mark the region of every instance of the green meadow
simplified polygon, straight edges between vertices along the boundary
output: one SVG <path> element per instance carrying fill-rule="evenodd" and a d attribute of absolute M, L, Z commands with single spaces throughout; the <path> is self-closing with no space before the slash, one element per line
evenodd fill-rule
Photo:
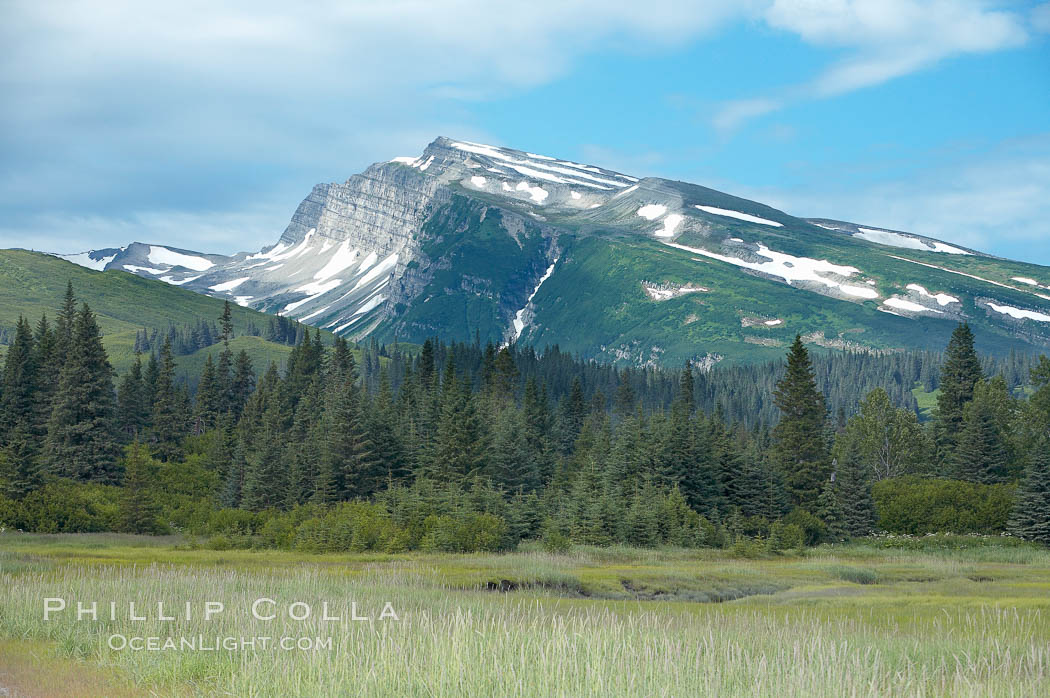
<path fill-rule="evenodd" d="M 951 537 L 869 539 L 777 556 L 737 557 L 731 551 L 576 547 L 566 554 L 550 554 L 528 544 L 509 554 L 312 555 L 268 550 L 209 550 L 181 537 L 155 538 L 106 534 L 38 535 L 0 533 L 0 694 L 35 696 L 492 696 L 1037 696 L 1050 694 L 1050 551 L 1005 538 Z M 207 646 L 210 637 L 291 639 L 292 648 L 133 650 L 112 638 L 190 638 Z M 76 602 L 98 602 L 99 618 L 76 620 Z M 44 598 L 64 598 L 68 607 L 44 621 Z M 222 602 L 225 610 L 204 621 L 202 607 L 209 601 Z M 249 610 L 257 598 L 264 601 L 258 619 Z M 157 603 L 162 602 L 173 620 L 159 618 Z M 146 619 L 131 620 L 128 602 Z M 398 618 L 379 618 L 388 605 Z"/>

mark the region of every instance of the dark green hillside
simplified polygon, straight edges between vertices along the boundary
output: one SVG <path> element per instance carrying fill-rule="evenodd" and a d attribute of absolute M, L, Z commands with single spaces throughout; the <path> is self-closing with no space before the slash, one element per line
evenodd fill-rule
<path fill-rule="evenodd" d="M 215 322 L 223 312 L 224 301 L 121 271 L 97 272 L 49 255 L 21 250 L 0 250 L 0 328 L 13 328 L 21 314 L 35 324 L 43 313 L 54 320 L 68 281 L 72 281 L 78 299 L 87 303 L 96 314 L 104 336 L 104 344 L 111 362 L 119 373 L 133 361 L 136 332 L 144 328 L 165 328 L 170 324 L 178 325 L 191 324 L 200 319 Z M 281 362 L 292 348 L 286 345 L 266 341 L 260 337 L 242 337 L 251 323 L 258 328 L 266 328 L 271 317 L 251 309 L 233 306 L 233 317 L 236 342 L 250 354 L 257 369 L 264 368 L 272 360 Z M 179 357 L 179 364 L 192 375 L 198 374 L 204 358 L 193 355 Z"/>
<path fill-rule="evenodd" d="M 576 240 L 568 247 L 556 271 L 535 296 L 536 318 L 523 339 L 539 347 L 552 344 L 602 360 L 673 365 L 712 354 L 733 362 L 762 362 L 780 355 L 798 332 L 810 343 L 834 349 L 878 350 L 937 349 L 945 344 L 957 322 L 928 316 L 916 321 L 879 311 L 876 301 L 859 302 L 831 299 L 741 270 L 735 266 L 674 249 L 647 239 L 619 237 L 611 238 L 590 237 Z M 901 285 L 926 282 L 933 288 L 968 286 L 969 279 L 937 270 L 916 267 L 920 273 L 906 277 L 867 248 L 866 270 Z M 978 320 L 980 350 L 1001 356 L 1022 344 L 997 326 Z M 707 289 L 657 301 L 647 295 L 642 282 Z M 1013 299 L 1015 293 L 1003 288 L 1001 297 Z M 806 251 L 820 255 L 819 246 Z M 774 326 L 764 325 L 766 321 L 782 321 Z"/>

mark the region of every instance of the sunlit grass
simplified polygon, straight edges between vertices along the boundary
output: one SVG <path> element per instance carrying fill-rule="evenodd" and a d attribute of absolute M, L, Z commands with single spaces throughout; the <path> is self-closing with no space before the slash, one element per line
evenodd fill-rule
<path fill-rule="evenodd" d="M 953 557 L 952 553 L 879 549 L 870 545 L 824 547 L 796 557 L 736 561 L 720 551 L 606 549 L 579 547 L 561 556 L 534 551 L 502 555 L 310 555 L 272 551 L 213 551 L 178 549 L 179 541 L 116 536 L 10 536 L 0 536 L 0 582 L 4 589 L 0 611 L 0 637 L 22 639 L 48 650 L 57 667 L 80 660 L 87 669 L 162 695 L 314 696 L 341 695 L 384 696 L 648 696 L 652 695 L 813 696 L 1022 696 L 1050 694 L 1050 552 L 1031 548 L 1011 563 L 994 554 Z M 249 636 L 332 637 L 332 650 L 231 652 L 117 652 L 106 647 L 112 633 L 140 636 Z M 140 604 L 222 601 L 228 610 L 207 623 L 196 614 L 192 619 L 75 621 L 69 613 L 44 623 L 41 600 L 48 596 Z M 253 619 L 247 609 L 259 597 L 311 604 L 315 615 L 301 623 L 282 615 L 270 622 Z M 323 622 L 318 617 L 322 602 L 344 608 L 352 599 L 371 622 Z M 375 619 L 388 600 L 401 618 L 396 622 Z"/>

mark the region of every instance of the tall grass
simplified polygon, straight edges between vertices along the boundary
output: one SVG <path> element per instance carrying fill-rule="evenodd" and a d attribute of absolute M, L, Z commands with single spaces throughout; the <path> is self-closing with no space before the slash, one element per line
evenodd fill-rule
<path fill-rule="evenodd" d="M 318 559 L 280 567 L 152 564 L 27 564 L 1 572 L 0 635 L 48 643 L 62 655 L 83 658 L 158 695 L 329 696 L 1016 696 L 1050 695 L 1050 627 L 1045 588 L 1046 568 L 1016 571 L 1016 582 L 991 589 L 969 579 L 970 565 L 912 554 L 907 567 L 938 561 L 927 585 L 893 580 L 901 559 L 839 559 L 828 549 L 806 560 L 736 561 L 686 553 L 584 549 L 562 556 L 534 553 L 504 556 L 440 556 L 368 561 L 348 575 L 340 564 Z M 775 583 L 791 591 L 718 604 L 597 600 L 558 586 L 616 584 L 626 580 L 635 585 Z M 181 652 L 113 651 L 106 641 L 114 633 L 132 636 L 332 637 L 332 650 L 310 651 Z M 45 623 L 41 600 L 53 596 L 75 601 L 136 601 L 139 609 L 190 601 L 221 600 L 228 610 L 206 623 L 197 612 L 192 619 L 131 621 L 124 610 L 117 620 L 76 621 L 68 611 Z M 389 600 L 401 618 L 397 621 L 327 623 L 317 618 L 323 601 L 343 609 L 353 599 L 361 612 L 375 616 Z M 270 622 L 253 619 L 247 609 L 257 597 L 275 598 L 279 608 L 297 600 L 311 604 L 315 616 L 300 622 L 282 615 Z M 512 593 L 495 593 L 476 581 L 502 578 L 528 582 Z M 1011 575 L 998 565 L 979 573 Z"/>

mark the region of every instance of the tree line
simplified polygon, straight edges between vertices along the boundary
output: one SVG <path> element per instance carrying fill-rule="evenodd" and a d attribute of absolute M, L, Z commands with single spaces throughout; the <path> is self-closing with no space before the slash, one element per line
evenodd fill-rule
<path fill-rule="evenodd" d="M 813 357 L 798 337 L 777 371 L 769 419 L 743 419 L 745 408 L 724 409 L 731 395 L 753 395 L 755 368 L 732 369 L 716 376 L 683 370 L 623 369 L 581 361 L 557 351 L 429 340 L 420 347 L 352 347 L 341 337 L 326 346 L 319 332 L 300 331 L 282 372 L 272 363 L 258 376 L 247 353 L 231 351 L 232 322 L 228 303 L 216 329 L 223 349 L 205 361 L 193 395 L 177 371 L 170 338 L 117 379 L 107 359 L 94 315 L 69 287 L 55 322 L 20 319 L 6 356 L 0 398 L 0 523 L 26 530 L 186 531 L 311 549 L 503 549 L 532 538 L 548 544 L 729 545 L 760 539 L 775 549 L 889 531 L 1003 532 L 1050 544 L 1050 359 L 1030 360 L 1030 395 L 1016 394 L 1018 357 L 997 364 L 977 357 L 968 325 L 958 326 L 935 375 L 925 376 L 940 389 L 935 419 L 924 424 L 904 395 L 864 384 L 889 366 L 899 373 L 888 385 L 913 385 L 931 371 L 919 354 L 878 364 L 858 355 Z M 846 385 L 839 361 L 864 388 L 855 410 L 832 410 L 820 385 Z M 995 365 L 1014 367 L 1014 376 L 988 374 Z"/>

